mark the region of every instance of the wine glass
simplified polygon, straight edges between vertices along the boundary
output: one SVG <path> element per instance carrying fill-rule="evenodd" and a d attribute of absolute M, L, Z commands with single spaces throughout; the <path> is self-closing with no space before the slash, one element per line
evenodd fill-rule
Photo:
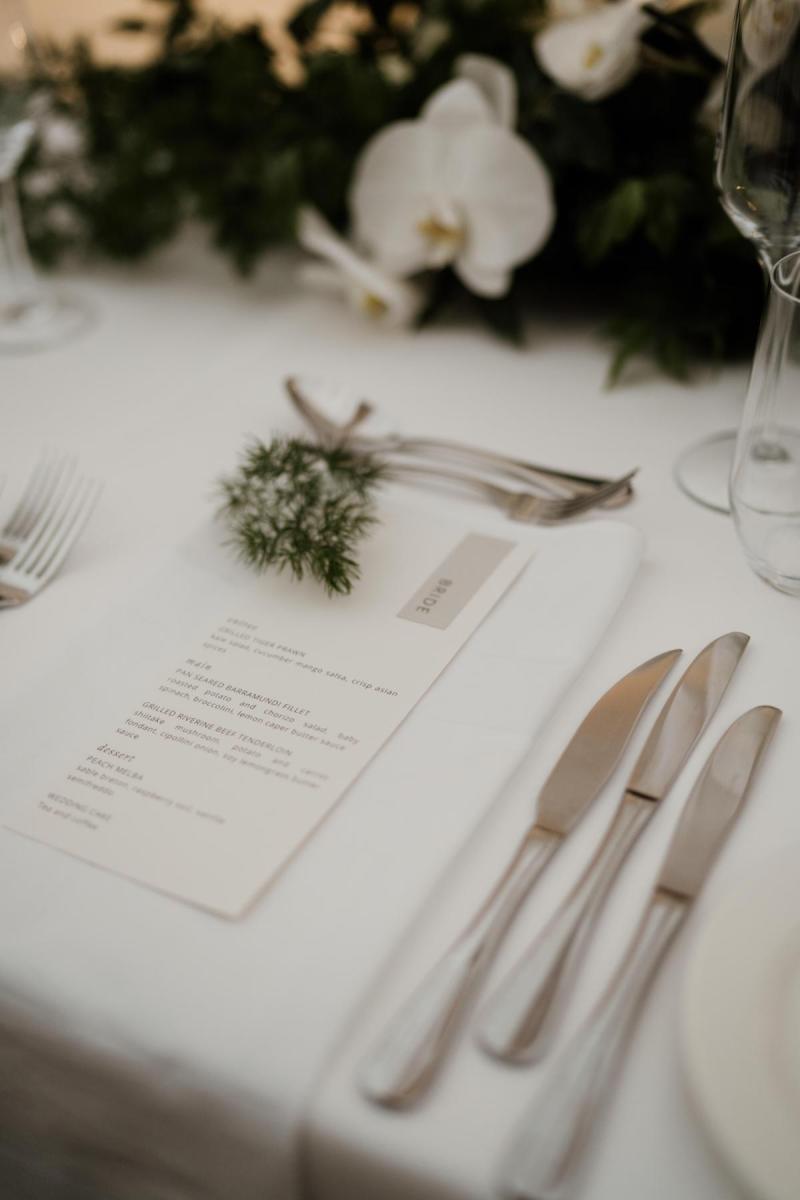
<path fill-rule="evenodd" d="M 20 211 L 16 180 L 16 172 L 35 135 L 38 121 L 46 114 L 46 95 L 36 81 L 36 54 L 23 0 L 0 0 L 0 352 L 36 349 L 74 335 L 86 326 L 90 314 L 83 302 L 66 294 L 52 290 L 43 283 L 32 262 L 26 240 Z"/>
<path fill-rule="evenodd" d="M 727 66 L 722 114 L 717 144 L 716 181 L 723 207 L 739 231 L 754 244 L 767 281 L 777 260 L 800 247 L 800 0 L 738 0 Z M 729 512 L 728 488 L 737 431 L 720 433 L 690 447 L 679 457 L 675 471 L 678 483 L 691 498 L 720 511 Z M 759 360 L 753 368 L 773 377 L 770 362 L 781 355 L 786 332 L 786 310 L 775 303 L 769 291 L 756 354 Z M 766 436 L 760 449 L 766 454 L 771 452 Z"/>
<path fill-rule="evenodd" d="M 730 487 L 731 507 L 737 534 L 749 564 L 756 573 L 774 587 L 795 596 L 800 595 L 800 254 L 796 251 L 779 260 L 771 273 L 770 303 L 765 314 L 772 314 L 773 330 L 763 325 L 760 339 L 769 334 L 774 352 L 767 356 L 757 349 L 739 430 Z"/>

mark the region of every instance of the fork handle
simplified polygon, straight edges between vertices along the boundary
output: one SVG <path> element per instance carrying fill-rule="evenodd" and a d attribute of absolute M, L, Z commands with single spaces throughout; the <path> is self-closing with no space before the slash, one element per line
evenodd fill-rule
<path fill-rule="evenodd" d="M 654 977 L 688 910 L 685 899 L 663 891 L 655 892 L 626 955 L 595 1008 L 562 1052 L 555 1057 L 547 1082 L 520 1123 L 502 1168 L 501 1195 L 516 1200 L 565 1200 L 574 1195 L 574 1186 L 584 1161 L 584 1155 L 605 1108 L 630 1035 Z"/>
<path fill-rule="evenodd" d="M 560 1024 L 567 998 L 582 958 L 585 944 L 622 864 L 655 810 L 655 802 L 627 792 L 614 819 L 596 854 L 577 883 L 490 1002 L 479 1035 L 482 1046 L 494 1056 L 508 1062 L 527 1063 L 539 1060 L 546 1052 Z"/>
<path fill-rule="evenodd" d="M 401 1008 L 363 1064 L 359 1076 L 360 1088 L 369 1099 L 386 1107 L 406 1107 L 421 1099 L 431 1085 L 519 907 L 563 839 L 558 835 L 535 826 L 522 842 L 511 862 L 482 907 L 455 941 Z"/>

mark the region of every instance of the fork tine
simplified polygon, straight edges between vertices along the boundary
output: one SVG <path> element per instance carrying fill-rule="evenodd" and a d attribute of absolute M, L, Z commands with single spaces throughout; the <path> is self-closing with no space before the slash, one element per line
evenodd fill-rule
<path fill-rule="evenodd" d="M 69 470 L 64 477 L 63 472 L 57 484 L 51 491 L 47 505 L 38 513 L 37 518 L 14 559 L 15 566 L 20 569 L 32 569 L 36 559 L 43 547 L 47 545 L 64 512 L 69 506 L 81 482 L 81 477 L 75 476 L 73 470 Z"/>
<path fill-rule="evenodd" d="M 25 488 L 16 505 L 4 525 L 2 532 L 5 536 L 21 536 L 27 519 L 29 519 L 36 495 L 50 468 L 47 458 L 43 455 L 34 468 L 29 477 Z"/>
<path fill-rule="evenodd" d="M 34 469 L 24 491 L 3 530 L 4 536 L 19 538 L 24 538 L 30 535 L 39 517 L 48 504 L 61 479 L 75 470 L 75 460 L 65 457 L 58 459 L 50 458 L 45 454 Z"/>
<path fill-rule="evenodd" d="M 17 569 L 34 575 L 39 574 L 43 562 L 46 561 L 53 546 L 58 543 L 59 536 L 79 500 L 86 481 L 84 477 L 78 477 L 72 480 L 66 494 L 61 497 L 58 505 L 52 507 L 47 519 L 42 525 L 36 537 L 18 554 L 14 564 Z"/>
<path fill-rule="evenodd" d="M 609 481 L 595 489 L 594 493 L 584 493 L 567 498 L 557 499 L 544 499 L 520 492 L 512 502 L 508 514 L 514 519 L 526 521 L 558 522 L 578 516 L 590 510 L 606 499 L 627 487 L 635 471 L 617 479 Z"/>
<path fill-rule="evenodd" d="M 39 576 L 42 584 L 48 582 L 60 569 L 68 554 L 85 527 L 94 509 L 102 489 L 100 484 L 93 480 L 86 480 L 78 502 L 74 507 L 68 521 L 62 522 L 63 527 L 60 538 L 55 545 L 51 545 L 51 556 L 39 569 Z"/>

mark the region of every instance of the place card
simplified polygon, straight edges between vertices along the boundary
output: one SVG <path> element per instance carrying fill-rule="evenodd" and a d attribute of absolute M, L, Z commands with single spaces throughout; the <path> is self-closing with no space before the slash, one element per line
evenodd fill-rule
<path fill-rule="evenodd" d="M 94 864 L 228 917 L 240 915 L 301 845 L 413 707 L 524 567 L 533 552 L 529 541 L 473 529 L 396 506 L 387 507 L 362 556 L 362 576 L 351 595 L 328 598 L 314 582 L 255 575 L 232 561 L 215 528 L 202 531 L 165 564 L 103 634 L 112 654 L 87 646 L 85 678 L 72 682 L 72 704 L 84 702 L 93 724 L 77 733 L 74 713 L 62 769 L 17 802 L 6 827 Z"/>

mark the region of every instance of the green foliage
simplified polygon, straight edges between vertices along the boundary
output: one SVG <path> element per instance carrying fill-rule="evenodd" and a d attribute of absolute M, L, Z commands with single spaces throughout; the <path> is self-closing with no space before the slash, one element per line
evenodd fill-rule
<path fill-rule="evenodd" d="M 161 0 L 147 7 L 148 18 L 125 21 L 130 37 L 158 35 L 155 55 L 142 66 L 110 68 L 94 61 L 84 46 L 53 55 L 49 63 L 63 110 L 79 116 L 87 131 L 86 155 L 78 178 L 66 165 L 48 196 L 23 184 L 23 202 L 33 250 L 47 262 L 75 248 L 132 260 L 147 254 L 171 238 L 188 218 L 204 221 L 214 243 L 242 271 L 249 271 L 270 248 L 292 241 L 298 205 L 310 202 L 340 229 L 347 226 L 347 194 L 355 162 L 366 141 L 389 121 L 414 117 L 431 92 L 450 78 L 457 55 L 471 51 L 498 57 L 514 70 L 519 92 L 519 133 L 535 147 L 552 173 L 557 209 L 557 223 L 544 251 L 518 271 L 513 295 L 494 302 L 469 300 L 468 308 L 507 337 L 520 338 L 524 312 L 557 295 L 591 303 L 619 345 L 612 372 L 616 377 L 632 354 L 646 353 L 672 374 L 683 376 L 696 356 L 747 356 L 752 348 L 762 293 L 752 252 L 723 217 L 713 186 L 713 137 L 700 121 L 701 106 L 721 68 L 692 32 L 693 9 L 669 16 L 652 9 L 654 24 L 644 37 L 643 67 L 627 86 L 601 102 L 589 103 L 559 90 L 536 64 L 530 36 L 543 15 L 544 0 L 433 0 L 418 7 L 415 20 L 400 19 L 404 7 L 389 0 L 359 0 L 365 19 L 347 51 L 326 49 L 322 33 L 334 0 L 309 0 L 290 21 L 299 78 L 289 83 L 274 50 L 259 27 L 232 28 L 201 15 L 192 0 Z M 447 271 L 437 278 L 424 320 L 464 298 L 462 285 Z M 23 176 L 41 174 L 41 152 L 33 149 Z M 404 70 L 388 71 L 387 58 Z"/>
<path fill-rule="evenodd" d="M 377 520 L 373 496 L 383 470 L 373 459 L 341 449 L 328 450 L 301 440 L 276 438 L 268 444 L 256 441 L 247 450 L 236 474 L 220 482 L 224 500 L 221 512 L 230 531 L 232 544 L 242 560 L 260 572 L 271 566 L 279 571 L 288 570 L 298 581 L 307 574 L 323 585 L 328 593 L 349 593 L 360 574 L 355 549 Z"/>

